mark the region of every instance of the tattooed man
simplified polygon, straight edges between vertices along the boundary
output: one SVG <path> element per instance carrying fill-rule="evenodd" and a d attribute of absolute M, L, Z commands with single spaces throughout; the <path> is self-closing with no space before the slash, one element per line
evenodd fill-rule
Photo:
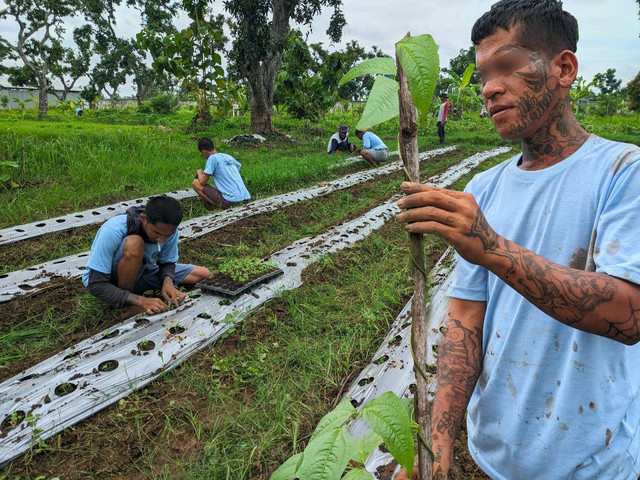
<path fill-rule="evenodd" d="M 466 414 L 470 453 L 482 469 L 494 479 L 638 479 L 640 463 L 640 149 L 636 146 L 608 141 L 587 133 L 573 117 L 568 92 L 577 75 L 577 22 L 557 0 L 501 0 L 474 24 L 472 36 L 485 105 L 498 132 L 505 139 L 520 139 L 522 153 L 475 177 L 463 193 L 406 183 L 401 187 L 408 196 L 397 203 L 405 210 L 398 217 L 409 231 L 440 235 L 457 250 L 456 278 L 451 290 L 446 332 L 439 351 L 436 393 L 432 419 L 435 466 L 447 471 L 452 460 L 453 441 Z"/>

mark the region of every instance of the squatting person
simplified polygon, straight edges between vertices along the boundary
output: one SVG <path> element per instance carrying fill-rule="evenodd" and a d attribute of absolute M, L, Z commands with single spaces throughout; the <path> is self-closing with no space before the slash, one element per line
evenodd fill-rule
<path fill-rule="evenodd" d="M 469 451 L 477 463 L 492 479 L 596 479 L 637 480 L 640 469 L 640 283 L 640 149 L 636 146 L 606 140 L 585 132 L 572 113 L 568 92 L 578 73 L 577 48 L 578 24 L 557 0 L 501 0 L 475 23 L 471 36 L 476 49 L 476 63 L 487 110 L 501 138 L 520 140 L 522 152 L 474 178 L 463 193 L 406 183 L 401 187 L 408 196 L 397 203 L 406 211 L 398 215 L 409 231 L 439 235 L 457 250 L 457 259 L 445 334 L 438 355 L 437 386 L 432 415 L 434 467 L 449 471 L 455 437 L 466 412 Z"/>
<path fill-rule="evenodd" d="M 127 318 L 141 312 L 152 314 L 167 311 L 169 302 L 176 306 L 184 300 L 185 294 L 177 289 L 177 285 L 192 285 L 212 275 L 206 267 L 178 263 L 178 237 L 177 228 L 182 219 L 182 207 L 176 199 L 166 196 L 150 198 L 146 206 L 130 207 L 125 214 L 114 217 L 103 224 L 98 231 L 92 245 L 90 255 L 82 281 L 91 294 L 108 304 L 122 309 L 121 318 Z M 154 289 L 160 290 L 164 299 L 143 297 L 143 292 Z"/>
<path fill-rule="evenodd" d="M 385 162 L 389 159 L 389 149 L 379 137 L 373 133 L 368 131 L 356 130 L 356 135 L 363 143 L 363 147 L 359 153 L 370 165 L 376 167 L 380 165 L 380 163 Z"/>
<path fill-rule="evenodd" d="M 198 140 L 198 149 L 203 157 L 207 160 L 204 171 L 200 169 L 197 170 L 192 186 L 195 192 L 210 205 L 215 206 L 230 207 L 247 201 L 251 198 L 240 174 L 241 164 L 232 156 L 217 151 L 211 139 L 205 137 Z M 215 188 L 207 182 L 213 177 Z"/>
<path fill-rule="evenodd" d="M 327 147 L 327 154 L 333 154 L 346 152 L 351 153 L 355 151 L 355 145 L 348 141 L 348 128 L 345 124 L 338 127 L 337 132 L 332 135 L 329 140 Z"/>

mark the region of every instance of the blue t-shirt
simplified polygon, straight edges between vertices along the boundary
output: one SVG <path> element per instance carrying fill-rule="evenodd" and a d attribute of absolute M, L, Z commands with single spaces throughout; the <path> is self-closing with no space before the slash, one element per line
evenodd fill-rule
<path fill-rule="evenodd" d="M 365 132 L 362 139 L 363 143 L 363 148 L 366 150 L 370 149 L 375 150 L 383 149 L 387 148 L 387 147 L 378 136 L 371 132 Z"/>
<path fill-rule="evenodd" d="M 230 202 L 240 202 L 251 198 L 249 193 L 244 184 L 239 172 L 241 164 L 228 154 L 220 153 L 216 153 L 209 157 L 205 166 L 204 173 L 212 176 L 216 186 L 226 200 Z"/>
<path fill-rule="evenodd" d="M 640 344 L 628 346 L 613 340 L 569 327 L 543 313 L 486 268 L 470 264 L 459 257 L 450 297 L 486 302 L 483 336 L 483 356 L 482 371 L 469 402 L 467 421 L 470 452 L 481 468 L 493 478 L 504 480 L 529 479 L 606 479 L 637 480 L 640 469 Z M 579 150 L 560 163 L 540 171 L 524 171 L 517 167 L 519 155 L 475 177 L 465 190 L 472 193 L 493 229 L 499 234 L 557 264 L 606 274 L 640 285 L 640 150 L 637 146 L 613 142 L 592 135 Z"/>
<path fill-rule="evenodd" d="M 89 269 L 106 274 L 111 274 L 113 259 L 127 233 L 127 215 L 119 215 L 110 219 L 100 227 L 92 244 L 89 260 L 82 278 L 84 285 L 88 287 L 89 277 Z M 178 259 L 178 232 L 177 230 L 162 243 L 145 243 L 145 248 L 142 269 L 146 268 L 159 263 L 176 263 Z"/>

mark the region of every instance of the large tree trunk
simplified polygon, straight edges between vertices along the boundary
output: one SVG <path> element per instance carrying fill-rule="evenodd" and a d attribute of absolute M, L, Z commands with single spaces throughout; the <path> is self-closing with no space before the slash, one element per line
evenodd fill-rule
<path fill-rule="evenodd" d="M 39 81 L 39 89 L 38 112 L 38 117 L 46 117 L 48 110 L 48 86 L 46 80 L 41 78 Z"/>
<path fill-rule="evenodd" d="M 273 0 L 272 5 L 273 13 L 271 29 L 271 52 L 263 59 L 251 61 L 246 76 L 251 89 L 251 130 L 260 133 L 275 133 L 275 128 L 273 124 L 273 99 L 276 77 L 281 63 L 287 37 L 290 29 L 289 22 L 293 12 L 292 2 L 285 0 Z"/>
<path fill-rule="evenodd" d="M 259 74 L 254 76 L 254 80 L 250 81 L 251 93 L 250 105 L 251 109 L 251 131 L 259 133 L 268 134 L 275 133 L 275 128 L 273 124 L 273 93 L 270 100 L 268 94 L 261 79 L 262 75 Z"/>

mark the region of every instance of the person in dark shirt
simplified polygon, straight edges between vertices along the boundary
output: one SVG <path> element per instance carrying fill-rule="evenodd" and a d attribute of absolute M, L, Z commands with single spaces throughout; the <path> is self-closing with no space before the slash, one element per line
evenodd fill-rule
<path fill-rule="evenodd" d="M 345 125 L 340 125 L 338 129 L 337 133 L 333 134 L 329 140 L 327 147 L 327 153 L 332 154 L 346 152 L 355 152 L 355 145 L 348 141 L 348 127 Z"/>

